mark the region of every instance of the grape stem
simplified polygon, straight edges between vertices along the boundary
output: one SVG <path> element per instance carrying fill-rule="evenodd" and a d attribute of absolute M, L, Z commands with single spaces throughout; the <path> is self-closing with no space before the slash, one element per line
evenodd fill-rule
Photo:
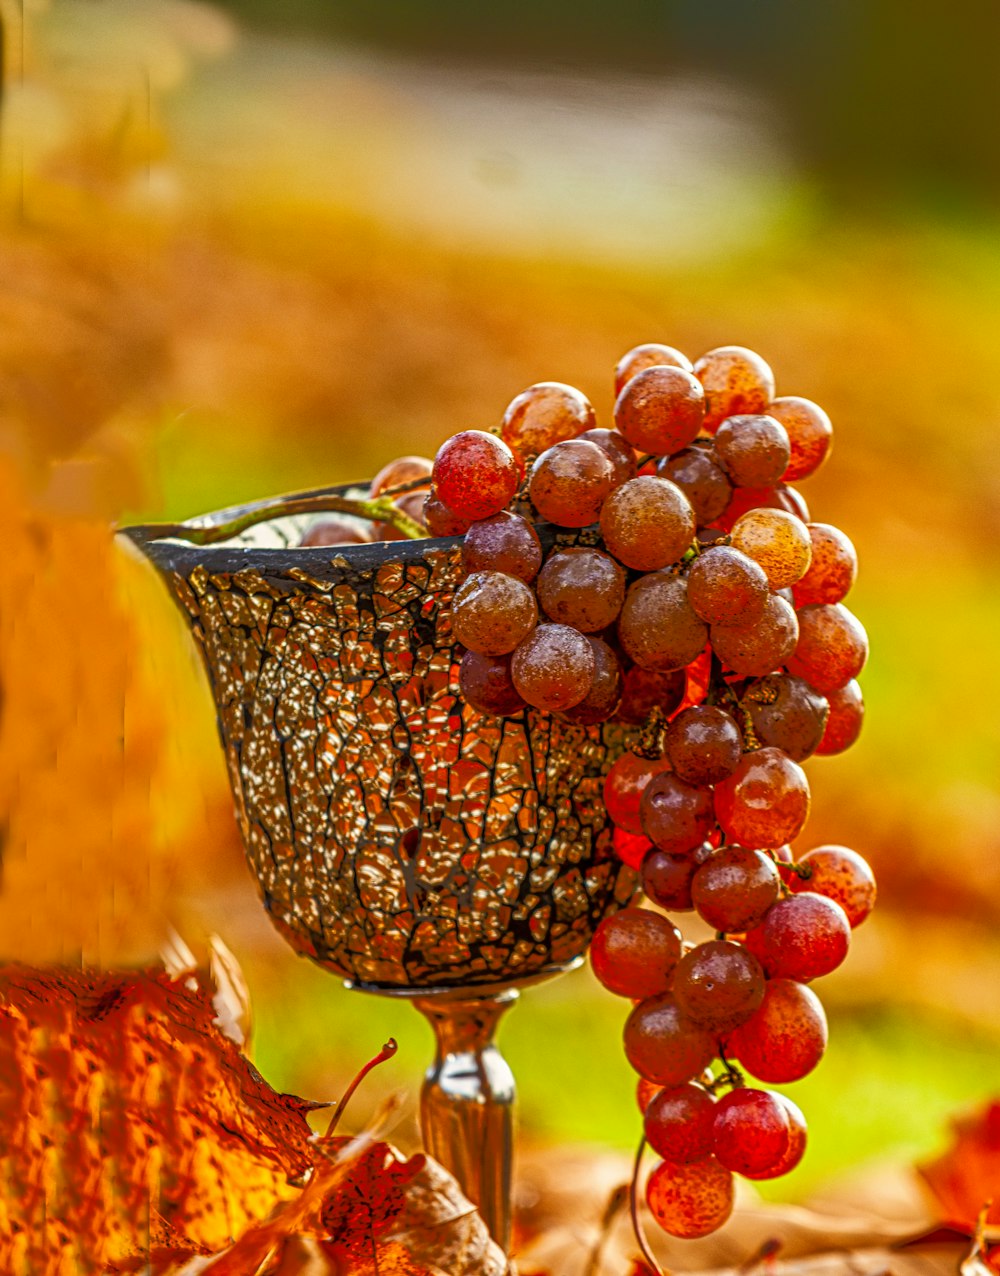
<path fill-rule="evenodd" d="M 209 526 L 195 527 L 182 524 L 165 524 L 157 528 L 158 537 L 182 539 L 198 546 L 206 546 L 228 540 L 259 523 L 293 515 L 330 512 L 347 513 L 365 519 L 391 524 L 407 539 L 425 539 L 428 535 L 427 529 L 392 503 L 391 497 L 383 495 L 375 499 L 355 499 L 324 493 L 306 497 L 280 498 L 247 511 L 224 523 Z"/>
<path fill-rule="evenodd" d="M 629 1192 L 629 1200 L 630 1214 L 634 1236 L 644 1259 L 656 1276 L 670 1276 L 660 1266 L 651 1250 L 639 1217 L 637 1188 L 641 1169 L 641 1164 L 646 1145 L 645 1134 L 638 1145 Z"/>
<path fill-rule="evenodd" d="M 385 489 L 380 493 L 380 497 L 395 497 L 430 486 L 433 478 L 429 475 L 425 475 Z"/>
<path fill-rule="evenodd" d="M 347 1105 L 360 1084 L 371 1070 L 395 1055 L 398 1048 L 397 1043 L 394 1038 L 389 1038 L 376 1056 L 369 1060 L 358 1072 L 338 1102 L 325 1132 L 319 1142 L 323 1144 L 329 1141 L 333 1135 Z"/>

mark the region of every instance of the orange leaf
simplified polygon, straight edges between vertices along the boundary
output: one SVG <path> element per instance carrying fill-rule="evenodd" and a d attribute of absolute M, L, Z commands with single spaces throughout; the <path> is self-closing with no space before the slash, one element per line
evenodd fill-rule
<path fill-rule="evenodd" d="M 919 1171 L 940 1203 L 943 1213 L 942 1221 L 958 1226 L 971 1233 L 984 1206 L 991 1202 L 985 1221 L 990 1225 L 1000 1225 L 1000 1100 L 995 1100 L 979 1111 L 956 1119 L 953 1123 L 954 1142 L 951 1148 L 936 1160 L 919 1167 Z"/>

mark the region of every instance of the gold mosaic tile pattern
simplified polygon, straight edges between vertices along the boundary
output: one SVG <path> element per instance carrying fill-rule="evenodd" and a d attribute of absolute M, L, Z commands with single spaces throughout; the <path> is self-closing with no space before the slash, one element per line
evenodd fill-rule
<path fill-rule="evenodd" d="M 194 630 L 210 674 L 246 853 L 273 922 L 293 946 L 344 977 L 386 987 L 431 987 L 519 979 L 582 954 L 599 920 L 631 897 L 636 877 L 613 855 L 601 797 L 603 775 L 623 744 L 616 728 L 578 727 L 536 711 L 504 720 L 482 715 L 460 700 L 449 604 L 460 575 L 458 549 L 443 542 L 414 542 L 394 558 L 350 551 L 330 561 L 313 551 L 288 551 L 261 567 L 264 555 L 244 551 L 257 565 L 228 571 L 238 555 L 186 548 L 165 573 Z"/>

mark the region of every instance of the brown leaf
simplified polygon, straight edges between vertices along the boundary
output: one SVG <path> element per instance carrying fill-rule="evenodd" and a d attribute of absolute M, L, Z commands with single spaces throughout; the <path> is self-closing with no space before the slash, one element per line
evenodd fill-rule
<path fill-rule="evenodd" d="M 984 1206 L 992 1201 L 985 1220 L 991 1225 L 1000 1225 L 1000 1100 L 995 1100 L 976 1112 L 957 1118 L 953 1123 L 954 1144 L 940 1157 L 917 1168 L 942 1208 L 942 1221 L 961 1227 L 971 1233 Z"/>

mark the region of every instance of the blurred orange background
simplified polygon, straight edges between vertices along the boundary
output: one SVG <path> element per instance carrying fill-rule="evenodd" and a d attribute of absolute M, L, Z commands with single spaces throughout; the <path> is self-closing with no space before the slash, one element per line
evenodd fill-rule
<path fill-rule="evenodd" d="M 625 8 L 514 5 L 506 16 L 474 17 L 459 5 L 312 6 L 215 8 L 185 0 L 3 0 L 0 290 L 0 806 L 4 830 L 0 916 L 5 956 L 28 961 L 153 961 L 173 926 L 197 949 L 217 931 L 246 967 L 258 1012 L 257 1062 L 276 1087 L 329 1098 L 389 1031 L 402 1041 L 393 1083 L 414 1085 L 431 1047 L 428 1031 L 406 1007 L 355 996 L 290 954 L 268 927 L 242 859 L 209 696 L 182 621 L 149 571 L 112 543 L 111 524 L 177 518 L 283 490 L 362 478 L 401 452 L 432 452 L 455 429 L 492 426 L 516 392 L 542 378 L 577 384 L 609 423 L 615 360 L 637 341 L 664 341 L 692 355 L 731 341 L 758 349 L 777 371 L 779 391 L 816 398 L 835 421 L 833 459 L 803 487 L 814 518 L 840 525 L 857 543 L 863 571 L 849 603 L 870 629 L 867 725 L 853 752 L 809 763 L 815 810 L 800 847 L 839 841 L 870 857 L 880 880 L 880 910 L 858 933 L 849 964 L 823 984 L 834 1030 L 827 1060 L 796 1092 L 815 1137 L 806 1165 L 771 1191 L 794 1193 L 873 1154 L 910 1157 L 936 1148 L 947 1112 L 990 1092 L 1000 1034 L 1000 675 L 992 658 L 1000 625 L 1000 568 L 993 550 L 1000 504 L 1000 273 L 996 78 L 982 61 L 996 45 L 998 10 L 971 2 L 947 24 L 888 0 L 811 9 L 786 3 L 633 4 Z M 619 1041 L 621 1008 L 580 972 L 527 996 L 505 1031 L 530 1136 L 631 1144 L 639 1126 Z"/>

